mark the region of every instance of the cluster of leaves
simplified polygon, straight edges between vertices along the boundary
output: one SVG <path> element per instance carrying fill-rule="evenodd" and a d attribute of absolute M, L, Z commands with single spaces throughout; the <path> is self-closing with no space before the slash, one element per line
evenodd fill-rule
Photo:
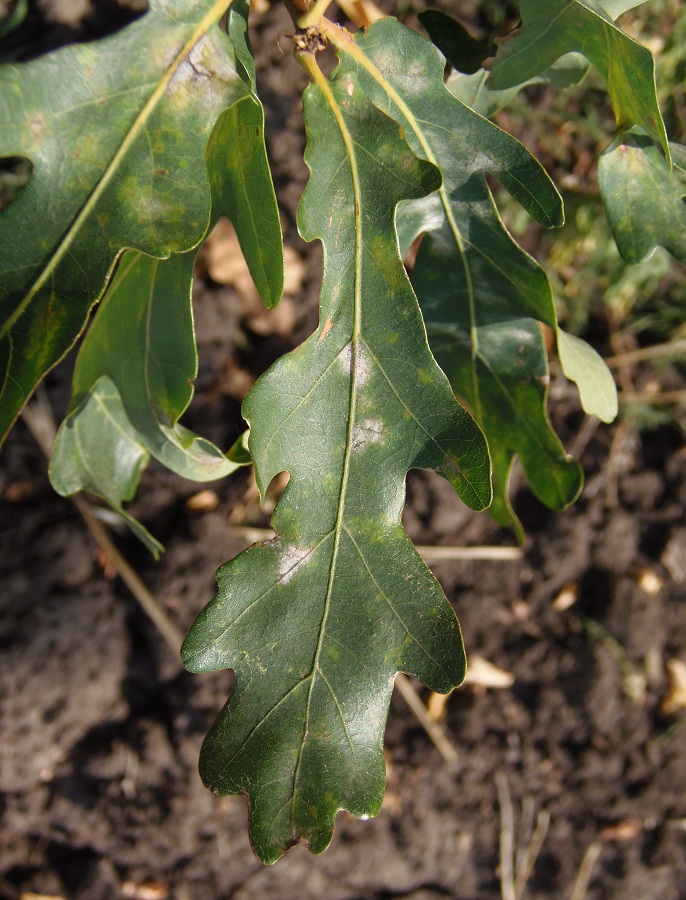
<path fill-rule="evenodd" d="M 183 646 L 184 663 L 194 672 L 233 667 L 237 686 L 203 744 L 200 773 L 217 793 L 245 793 L 250 801 L 252 846 L 269 863 L 300 839 L 317 852 L 327 847 L 339 808 L 367 817 L 379 811 L 384 788 L 383 731 L 395 674 L 403 670 L 442 693 L 461 683 L 466 662 L 454 612 L 400 524 L 407 471 L 422 466 L 441 472 L 470 508 L 490 507 L 497 521 L 519 528 L 508 499 L 507 478 L 517 456 L 537 497 L 556 510 L 574 501 L 581 487 L 580 467 L 566 455 L 547 418 L 547 357 L 541 324 L 554 331 L 563 371 L 578 384 L 584 409 L 609 422 L 617 411 L 613 381 L 595 351 L 558 328 L 549 279 L 503 227 L 485 176 L 493 175 L 530 215 L 547 227 L 563 223 L 562 199 L 545 171 L 523 146 L 485 118 L 535 81 L 558 86 L 581 80 L 590 64 L 605 78 L 619 132 L 598 164 L 601 188 L 618 247 L 627 260 L 638 260 L 660 244 L 686 263 L 683 192 L 684 149 L 669 144 L 656 100 L 653 56 L 614 25 L 614 18 L 634 3 L 616 0 L 523 0 L 521 29 L 498 48 L 491 76 L 481 65 L 495 46 L 476 42 L 452 18 L 423 16 L 432 43 L 389 16 L 355 36 L 322 15 L 324 3 L 295 5 L 296 55 L 311 79 L 303 100 L 310 181 L 298 209 L 302 237 L 324 244 L 320 327 L 304 344 L 275 363 L 252 389 L 242 409 L 250 432 L 226 454 L 178 422 L 190 401 L 197 362 L 190 301 L 195 252 L 220 215 L 232 220 L 257 288 L 269 308 L 278 302 L 284 281 L 278 212 L 265 152 L 263 112 L 256 93 L 245 0 L 151 0 L 149 12 L 118 34 L 0 69 L 0 156 L 29 159 L 33 177 L 0 216 L 0 431 L 4 436 L 37 383 L 83 334 L 92 306 L 100 301 L 76 358 L 71 407 L 58 433 L 50 468 L 53 485 L 64 496 L 86 489 L 114 506 L 155 553 L 157 541 L 124 511 L 151 456 L 188 478 L 210 481 L 252 461 L 262 495 L 274 476 L 287 470 L 291 480 L 273 515 L 274 540 L 250 548 L 218 570 L 219 593 L 200 615 Z M 330 77 L 319 70 L 315 51 L 326 40 L 340 60 Z M 402 258 L 419 235 L 421 240 L 410 282 Z M 441 47 L 455 70 L 447 83 Z"/>

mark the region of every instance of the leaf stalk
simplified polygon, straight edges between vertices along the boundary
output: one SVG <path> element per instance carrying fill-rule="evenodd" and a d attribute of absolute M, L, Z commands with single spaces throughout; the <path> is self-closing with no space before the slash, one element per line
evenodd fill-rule
<path fill-rule="evenodd" d="M 304 30 L 311 27 L 316 27 L 319 23 L 330 4 L 332 0 L 316 0 L 308 9 L 305 14 L 299 17 L 296 23 L 299 28 Z"/>

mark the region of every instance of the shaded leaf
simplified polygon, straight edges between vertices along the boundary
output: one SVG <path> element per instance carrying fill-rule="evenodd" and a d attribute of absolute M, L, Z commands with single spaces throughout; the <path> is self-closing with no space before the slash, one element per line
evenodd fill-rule
<path fill-rule="evenodd" d="M 644 4 L 647 0 L 597 0 L 598 5 L 614 20 L 624 13 Z"/>
<path fill-rule="evenodd" d="M 28 10 L 28 0 L 17 0 L 11 12 L 7 11 L 7 13 L 0 21 L 0 42 L 20 26 L 26 17 Z"/>
<path fill-rule="evenodd" d="M 557 89 L 563 89 L 580 83 L 588 72 L 588 63 L 580 53 L 568 53 L 561 57 L 547 69 L 524 82 L 507 88 L 496 90 L 491 85 L 491 72 L 481 69 L 471 75 L 464 75 L 459 72 L 452 73 L 447 82 L 447 86 L 453 95 L 474 111 L 487 118 L 492 116 L 511 102 L 525 87 L 536 84 L 546 84 Z"/>
<path fill-rule="evenodd" d="M 278 304 L 283 291 L 284 277 L 283 245 L 278 210 L 264 143 L 264 114 L 261 105 L 250 96 L 236 104 L 224 114 L 208 163 L 213 199 L 213 218 L 222 211 L 234 224 L 241 248 L 255 285 L 265 305 L 271 309 Z"/>
<path fill-rule="evenodd" d="M 264 111 L 256 93 L 254 61 L 247 32 L 248 0 L 234 0 L 229 11 L 227 27 L 235 66 L 249 90 L 249 94 L 228 109 L 216 127 L 207 161 L 212 195 L 212 218 L 214 223 L 220 215 L 225 215 L 233 222 L 243 254 L 258 292 L 268 309 L 276 306 L 282 295 L 284 283 L 283 245 L 279 213 L 264 141 Z"/>
<path fill-rule="evenodd" d="M 526 87 L 537 84 L 545 84 L 560 90 L 580 83 L 587 73 L 589 66 L 587 59 L 580 52 L 570 52 L 561 56 L 546 69 L 524 81 L 507 88 L 494 89 L 490 70 L 480 69 L 469 75 L 462 74 L 463 69 L 453 73 L 447 81 L 448 87 L 454 95 L 473 110 L 488 118 L 504 107 Z M 646 0 L 604 0 L 599 4 L 613 20 L 626 11 L 641 4 Z"/>
<path fill-rule="evenodd" d="M 192 320 L 191 291 L 195 251 L 162 261 L 131 251 L 124 254 L 78 355 L 74 371 L 72 407 L 58 431 L 50 466 L 51 483 L 58 493 L 67 496 L 84 489 L 108 501 L 155 553 L 160 547 L 131 516 L 123 512 L 122 503 L 133 498 L 144 466 L 151 455 L 183 477 L 199 481 L 213 480 L 229 474 L 248 461 L 225 456 L 215 445 L 185 429 L 178 421 L 191 400 L 198 362 Z M 115 443 L 115 453 L 104 452 L 102 443 L 109 438 Z"/>
<path fill-rule="evenodd" d="M 331 30 L 330 38 L 346 54 L 342 66 L 354 65 L 371 100 L 399 120 L 414 151 L 441 168 L 444 182 L 437 195 L 402 208 L 402 215 L 411 214 L 411 228 L 400 227 L 405 243 L 419 231 L 426 231 L 411 276 L 422 308 L 431 347 L 458 396 L 467 404 L 486 434 L 493 464 L 494 501 L 490 511 L 499 523 L 516 525 L 507 497 L 507 479 L 514 455 L 519 456 L 530 484 L 542 502 L 556 509 L 573 502 L 582 484 L 579 466 L 567 457 L 546 415 L 547 359 L 539 322 L 557 326 L 550 287 L 544 272 L 514 242 L 501 223 L 484 174 L 493 173 L 530 213 L 547 225 L 562 223 L 561 199 L 544 170 L 520 143 L 455 99 L 442 83 L 443 59 L 423 38 L 389 18 L 376 24 L 353 43 L 343 32 Z"/>
<path fill-rule="evenodd" d="M 686 172 L 686 147 L 683 145 L 670 142 L 670 151 L 674 166 L 675 166 L 683 172 Z"/>
<path fill-rule="evenodd" d="M 84 397 L 76 410 L 62 423 L 50 462 L 50 472 L 52 485 L 62 495 L 69 496 L 82 490 L 86 490 L 102 498 L 120 513 L 135 534 L 156 557 L 164 548 L 140 523 L 125 512 L 121 504 L 132 499 L 136 492 L 141 472 L 150 458 L 147 449 L 136 437 L 116 386 L 107 376 L 102 376 Z"/>
<path fill-rule="evenodd" d="M 522 29 L 514 38 L 501 45 L 493 67 L 492 89 L 506 89 L 525 82 L 545 70 L 564 54 L 575 51 L 586 57 L 606 81 L 618 127 L 625 128 L 640 126 L 648 131 L 669 153 L 664 125 L 657 101 L 655 81 L 655 64 L 651 51 L 621 31 L 614 23 L 609 13 L 596 0 L 521 0 Z M 622 3 L 611 6 L 613 12 L 622 11 L 629 7 Z"/>
<path fill-rule="evenodd" d="M 624 134 L 600 156 L 598 166 L 598 180 L 607 215 L 619 250 L 623 258 L 630 263 L 637 263 L 659 246 L 663 246 L 681 263 L 686 264 L 686 179 L 679 167 L 682 161 L 678 146 L 675 158 L 675 168 L 671 170 L 659 149 L 649 138 L 640 135 Z"/>
<path fill-rule="evenodd" d="M 116 385 L 137 438 L 155 458 L 180 475 L 198 481 L 214 480 L 230 473 L 237 467 L 213 444 L 194 435 L 177 423 L 193 396 L 193 381 L 197 373 L 197 353 L 194 338 L 191 301 L 192 277 L 195 251 L 161 260 L 130 251 L 123 256 L 77 358 L 73 379 L 73 395 L 76 404 L 105 376 Z"/>
<path fill-rule="evenodd" d="M 496 45 L 491 42 L 480 41 L 472 37 L 465 27 L 455 19 L 445 13 L 435 10 L 427 9 L 418 14 L 419 19 L 432 41 L 439 49 L 446 58 L 448 62 L 460 72 L 473 73 L 481 68 L 485 59 L 495 53 Z"/>
<path fill-rule="evenodd" d="M 191 301 L 193 272 L 196 250 L 161 260 L 130 251 L 124 254 L 80 349 L 74 371 L 72 409 L 59 432 L 51 470 L 52 483 L 59 492 L 70 494 L 79 489 L 90 490 L 107 499 L 113 495 L 109 461 L 100 463 L 97 416 L 107 417 L 110 411 L 103 403 L 87 404 L 84 399 L 90 392 L 96 392 L 104 376 L 115 385 L 125 414 L 118 417 L 118 428 L 130 430 L 130 439 L 176 473 L 196 481 L 210 481 L 229 474 L 251 460 L 223 454 L 216 446 L 186 429 L 178 422 L 191 400 L 198 366 Z M 264 147 L 262 108 L 252 95 L 239 99 L 217 122 L 208 151 L 213 220 L 224 214 L 233 219 L 261 293 L 270 306 L 279 300 L 283 283 L 283 258 L 279 217 Z M 254 84 L 246 68 L 250 54 L 243 32 L 237 26 L 246 4 L 232 11 L 230 26 L 236 41 L 228 57 L 242 50 L 240 67 L 250 90 Z M 116 508 L 120 510 L 123 499 L 130 499 L 143 467 L 137 463 L 129 474 L 125 468 L 133 462 L 129 454 L 120 455 L 118 480 L 127 486 L 126 496 L 116 492 Z M 82 470 L 87 462 L 88 470 L 80 482 L 74 477 L 66 446 L 78 453 Z M 72 442 L 72 419 L 81 420 L 78 447 Z"/>
<path fill-rule="evenodd" d="M 225 11 L 230 0 L 152 0 L 149 12 L 118 33 L 93 44 L 72 45 L 24 64 L 6 65 L 0 70 L 0 155 L 26 156 L 34 165 L 33 178 L 0 217 L 0 244 L 3 248 L 0 287 L 0 435 L 4 435 L 37 381 L 70 347 L 82 329 L 91 305 L 98 299 L 118 254 L 127 246 L 161 258 L 193 248 L 205 234 L 210 220 L 210 195 L 205 158 L 207 140 L 221 112 L 248 94 L 248 87 L 233 69 L 229 39 L 214 24 Z"/>
<path fill-rule="evenodd" d="M 252 459 L 249 448 L 249 430 L 245 430 L 236 440 L 228 452 L 227 455 L 231 460 L 240 465 L 248 465 L 252 463 Z"/>
<path fill-rule="evenodd" d="M 249 797 L 252 847 L 264 862 L 274 862 L 290 844 L 302 839 L 317 853 L 329 844 L 336 812 L 343 807 L 361 817 L 378 813 L 384 792 L 383 730 L 396 671 L 408 671 L 436 690 L 448 691 L 464 677 L 464 657 L 458 623 L 437 582 L 418 556 L 400 522 L 408 468 L 429 466 L 444 473 L 468 504 L 478 509 L 490 502 L 489 467 L 485 443 L 472 418 L 456 403 L 448 382 L 429 352 L 419 310 L 398 253 L 394 219 L 397 202 L 435 190 L 440 182 L 435 168 L 413 156 L 397 125 L 371 106 L 354 76 L 338 73 L 330 84 L 304 56 L 315 83 L 306 91 L 307 163 L 312 174 L 299 209 L 299 227 L 306 240 L 322 239 L 325 259 L 320 328 L 302 346 L 277 362 L 254 386 L 243 406 L 261 495 L 275 475 L 288 470 L 291 480 L 274 513 L 275 540 L 250 548 L 218 571 L 219 593 L 198 618 L 183 646 L 183 658 L 192 672 L 232 667 L 238 672 L 233 694 L 206 738 L 201 755 L 201 776 L 217 794 L 244 793 Z"/>

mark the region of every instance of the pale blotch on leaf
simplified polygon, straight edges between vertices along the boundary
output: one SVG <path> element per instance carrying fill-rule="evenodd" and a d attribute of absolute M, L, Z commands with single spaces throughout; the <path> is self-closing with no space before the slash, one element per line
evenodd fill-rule
<path fill-rule="evenodd" d="M 360 424 L 354 427 L 352 434 L 352 448 L 357 451 L 370 444 L 382 443 L 385 429 L 381 420 L 366 420 Z"/>
<path fill-rule="evenodd" d="M 371 374 L 372 365 L 370 360 L 363 348 L 362 344 L 359 344 L 357 350 L 355 373 L 356 383 L 359 387 L 363 387 L 368 381 Z"/>
<path fill-rule="evenodd" d="M 313 552 L 313 548 L 299 548 L 293 545 L 287 545 L 279 557 L 278 564 L 278 573 L 281 583 L 285 584 L 289 582 Z"/>
<path fill-rule="evenodd" d="M 352 362 L 352 348 L 350 344 L 346 344 L 341 350 L 337 358 L 340 367 L 344 374 L 348 376 L 351 374 Z"/>

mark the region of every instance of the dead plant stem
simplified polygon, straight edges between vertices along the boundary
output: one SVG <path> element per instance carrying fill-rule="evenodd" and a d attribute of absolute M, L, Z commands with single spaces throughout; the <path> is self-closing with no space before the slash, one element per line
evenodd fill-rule
<path fill-rule="evenodd" d="M 619 368 L 626 365 L 630 365 L 664 356 L 686 354 L 686 340 L 673 341 L 620 353 L 606 359 L 605 361 L 608 366 L 612 368 Z"/>
<path fill-rule="evenodd" d="M 95 515 L 92 508 L 85 499 L 77 495 L 72 499 L 96 541 L 121 578 L 177 657 L 178 657 L 183 639 L 182 635 L 145 585 L 111 540 L 104 526 Z"/>
<path fill-rule="evenodd" d="M 425 707 L 407 676 L 400 672 L 396 675 L 395 684 L 399 693 L 430 738 L 445 761 L 450 764 L 456 763 L 458 759 L 458 753 L 443 727 L 429 716 Z"/>
<path fill-rule="evenodd" d="M 588 886 L 592 877 L 595 865 L 602 851 L 602 844 L 598 841 L 594 841 L 587 849 L 582 861 L 570 898 L 570 900 L 584 900 Z"/>
<path fill-rule="evenodd" d="M 514 813 L 507 778 L 503 772 L 497 772 L 495 778 L 496 788 L 500 813 L 500 834 L 499 847 L 501 894 L 502 900 L 516 900 L 514 870 Z"/>
<path fill-rule="evenodd" d="M 536 819 L 536 826 L 523 856 L 517 865 L 514 887 L 515 896 L 516 900 L 521 900 L 537 859 L 547 835 L 550 823 L 550 814 L 545 810 L 541 810 Z"/>

